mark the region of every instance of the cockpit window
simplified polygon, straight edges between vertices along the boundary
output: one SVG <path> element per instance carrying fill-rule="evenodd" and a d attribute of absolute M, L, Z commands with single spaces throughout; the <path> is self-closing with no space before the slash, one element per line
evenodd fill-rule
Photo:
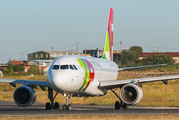
<path fill-rule="evenodd" d="M 59 65 L 54 65 L 52 69 L 58 70 L 59 69 Z"/>
<path fill-rule="evenodd" d="M 70 64 L 70 69 L 74 70 L 73 66 L 71 65 Z"/>
<path fill-rule="evenodd" d="M 68 69 L 68 65 L 62 65 L 61 64 L 60 69 Z"/>
<path fill-rule="evenodd" d="M 78 70 L 76 66 L 74 64 L 73 67 L 77 70 Z"/>

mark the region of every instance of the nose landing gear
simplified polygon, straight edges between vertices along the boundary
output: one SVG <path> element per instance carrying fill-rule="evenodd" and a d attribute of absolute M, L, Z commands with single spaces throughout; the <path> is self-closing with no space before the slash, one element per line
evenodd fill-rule
<path fill-rule="evenodd" d="M 69 104 L 69 100 L 72 96 L 72 94 L 66 93 L 68 94 L 64 93 L 64 98 L 66 95 L 66 100 L 65 100 L 66 102 L 67 103 L 63 105 L 63 110 L 71 110 L 71 105 Z"/>

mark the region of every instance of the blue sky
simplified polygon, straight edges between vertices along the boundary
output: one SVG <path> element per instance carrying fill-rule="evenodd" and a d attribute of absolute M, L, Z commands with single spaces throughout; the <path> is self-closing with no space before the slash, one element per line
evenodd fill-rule
<path fill-rule="evenodd" d="M 159 46 L 159 52 L 179 52 L 179 0 L 152 0 L 148 1 L 140 0 L 130 0 L 126 1 L 118 0 L 92 0 L 88 1 L 80 0 L 43 0 L 29 0 L 31 1 L 23 0 L 0 0 L 0 63 L 4 63 L 8 62 L 9 57 L 13 60 L 19 60 L 21 57 L 20 51 L 24 54 L 23 59 L 27 59 L 27 54 L 37 51 L 44 50 L 51 50 L 51 46 L 53 46 L 55 50 L 72 50 L 76 51 L 76 42 L 79 42 L 79 51 L 86 49 L 90 49 L 103 48 L 107 26 L 108 15 L 110 7 L 114 8 L 114 49 L 119 51 L 119 44 L 115 44 L 122 41 L 123 45 L 123 49 L 127 49 L 131 46 L 137 45 L 143 47 L 144 52 L 149 52 L 156 51 Z"/>

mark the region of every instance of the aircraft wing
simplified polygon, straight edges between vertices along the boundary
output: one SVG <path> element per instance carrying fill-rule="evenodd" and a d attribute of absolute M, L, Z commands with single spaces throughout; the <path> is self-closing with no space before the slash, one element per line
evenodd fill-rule
<path fill-rule="evenodd" d="M 36 85 L 42 87 L 49 87 L 49 83 L 46 81 L 40 81 L 28 80 L 14 79 L 0 79 L 0 82 L 9 83 L 13 86 L 15 86 L 16 83 L 19 84 L 33 85 Z"/>
<path fill-rule="evenodd" d="M 155 77 L 139 78 L 134 79 L 118 80 L 114 80 L 100 81 L 100 83 L 99 88 L 102 89 L 109 89 L 118 88 L 126 84 L 133 83 L 142 83 L 149 82 L 160 81 L 167 82 L 167 80 L 179 79 L 179 75 L 172 75 L 168 76 L 159 76 Z"/>
<path fill-rule="evenodd" d="M 129 67 L 123 68 L 119 68 L 118 71 L 122 71 L 136 69 L 144 68 L 155 67 L 162 66 L 166 66 L 168 64 L 158 64 L 154 65 L 149 65 L 143 66 Z"/>

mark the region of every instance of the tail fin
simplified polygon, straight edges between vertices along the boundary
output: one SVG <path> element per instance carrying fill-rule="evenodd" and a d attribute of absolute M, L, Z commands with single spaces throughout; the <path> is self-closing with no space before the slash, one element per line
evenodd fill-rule
<path fill-rule="evenodd" d="M 105 45 L 104 46 L 102 59 L 105 59 L 113 61 L 113 8 L 110 8 L 109 18 L 108 22 L 108 26 L 106 36 Z"/>

